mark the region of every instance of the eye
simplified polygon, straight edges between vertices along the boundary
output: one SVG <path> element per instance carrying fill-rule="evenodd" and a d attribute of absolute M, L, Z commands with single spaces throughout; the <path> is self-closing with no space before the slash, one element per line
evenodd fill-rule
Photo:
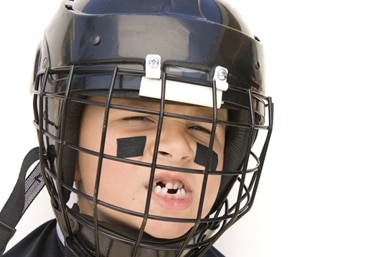
<path fill-rule="evenodd" d="M 188 127 L 190 128 L 188 129 L 200 132 L 207 134 L 211 134 L 211 130 L 202 126 L 196 125 L 192 125 Z"/>
<path fill-rule="evenodd" d="M 126 117 L 122 120 L 128 121 L 141 122 L 153 122 L 153 119 L 151 117 L 145 116 L 131 116 L 130 117 Z"/>
<path fill-rule="evenodd" d="M 141 116 L 134 116 L 132 117 L 128 117 L 124 118 L 124 120 L 133 121 L 147 121 L 148 119 L 147 117 Z"/>
<path fill-rule="evenodd" d="M 122 118 L 122 126 L 129 130 L 133 129 L 141 131 L 144 130 L 150 129 L 155 127 L 157 123 L 152 117 L 148 116 L 129 116 Z"/>
<path fill-rule="evenodd" d="M 152 117 L 146 116 L 127 116 L 129 117 L 125 117 L 124 116 L 123 121 L 127 123 L 125 124 L 132 125 L 149 126 L 152 124 L 155 124 L 155 119 L 152 119 Z"/>

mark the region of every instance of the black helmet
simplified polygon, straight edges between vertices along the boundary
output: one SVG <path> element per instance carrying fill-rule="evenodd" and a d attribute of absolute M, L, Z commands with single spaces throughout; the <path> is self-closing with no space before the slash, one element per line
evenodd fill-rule
<path fill-rule="evenodd" d="M 35 122 L 38 133 L 40 149 L 48 157 L 42 160 L 42 171 L 56 216 L 68 250 L 80 256 L 202 256 L 223 232 L 247 212 L 252 206 L 271 134 L 273 105 L 270 98 L 264 95 L 262 45 L 256 37 L 251 34 L 236 12 L 223 2 L 212 0 L 110 0 L 65 0 L 46 30 L 37 52 L 33 86 Z M 98 198 L 99 181 L 92 195 L 83 192 L 74 185 L 77 157 L 80 153 L 95 156 L 98 161 L 96 175 L 100 182 L 101 164 L 107 160 L 148 168 L 150 175 L 149 191 L 147 198 L 149 204 L 155 170 L 160 169 L 182 173 L 199 173 L 207 180 L 208 175 L 221 176 L 220 188 L 208 214 L 201 216 L 206 187 L 203 182 L 201 197 L 196 217 L 192 219 L 173 218 L 151 213 L 147 202 L 142 213 L 105 202 Z M 203 149 L 202 170 L 158 165 L 156 154 L 149 163 L 135 161 L 131 158 L 107 155 L 104 151 L 107 118 L 111 108 L 142 113 L 151 113 L 159 116 L 155 144 L 156 153 L 164 117 L 172 117 L 177 119 L 200 120 L 202 118 L 166 113 L 163 107 L 166 103 L 182 103 L 189 106 L 207 106 L 212 108 L 210 143 Z M 82 113 L 86 106 L 98 106 L 104 109 L 101 145 L 97 151 L 83 147 L 79 142 Z M 190 230 L 177 238 L 167 239 L 156 238 L 144 231 L 149 220 L 159 220 L 165 222 L 183 222 L 191 224 Z M 100 220 L 96 212 L 98 205 L 141 218 L 142 224 L 138 227 L 118 227 Z M 216 128 L 220 125 L 225 125 L 225 140 L 223 168 L 219 171 L 212 167 L 215 157 L 212 147 Z M 145 100 L 160 103 L 160 108 L 157 112 L 113 103 L 114 98 Z M 92 205 L 93 215 L 82 214 L 75 202 L 76 197 L 84 198 Z M 223 120 L 217 114 L 220 108 L 227 111 L 227 119 Z M 93 100 L 98 96 L 105 101 Z"/>

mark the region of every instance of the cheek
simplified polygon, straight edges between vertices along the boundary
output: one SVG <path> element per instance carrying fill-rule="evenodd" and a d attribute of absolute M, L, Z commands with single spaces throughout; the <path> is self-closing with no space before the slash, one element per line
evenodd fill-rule
<path fill-rule="evenodd" d="M 218 157 L 218 163 L 217 170 L 220 171 L 222 170 L 224 161 L 224 157 L 225 139 L 225 131 L 223 128 L 219 128 L 217 132 L 217 140 L 215 140 L 213 148 L 214 152 L 216 152 Z"/>
<path fill-rule="evenodd" d="M 121 205 L 125 201 L 129 201 L 129 199 L 134 199 L 137 194 L 136 188 L 134 188 L 141 179 L 133 174 L 139 174 L 134 171 L 134 167 L 130 164 L 126 164 L 106 159 L 104 159 L 101 166 L 100 175 L 99 193 L 98 198 L 103 201 L 116 205 Z M 81 191 L 90 196 L 93 196 L 97 179 L 98 164 L 98 159 L 97 157 L 84 154 L 80 154 L 79 161 L 82 165 L 79 165 L 80 179 L 79 183 Z"/>
<path fill-rule="evenodd" d="M 79 190 L 88 195 L 92 196 L 94 189 L 96 177 L 97 165 L 97 158 L 91 155 L 81 152 L 78 155 L 78 160 L 77 162 L 75 176 L 76 180 Z"/>
<path fill-rule="evenodd" d="M 220 188 L 222 175 L 210 175 L 207 182 L 206 192 L 205 197 L 205 201 L 203 213 L 203 217 L 208 214 L 211 210 L 212 207 L 215 202 Z M 224 148 L 220 147 L 214 150 L 217 151 L 218 155 L 218 162 L 217 171 L 221 171 L 223 167 L 223 149 Z"/>
<path fill-rule="evenodd" d="M 221 176 L 219 175 L 211 175 L 208 179 L 207 184 L 204 203 L 204 208 L 202 217 L 206 216 L 208 214 L 212 207 L 216 199 L 219 189 L 221 180 Z"/>
<path fill-rule="evenodd" d="M 116 205 L 120 205 L 129 198 L 133 198 L 134 191 L 131 187 L 135 184 L 134 182 L 135 176 L 129 176 L 129 165 L 116 162 L 115 161 L 105 160 L 102 166 L 102 170 L 100 180 L 99 195 L 99 199 L 110 203 Z"/>
<path fill-rule="evenodd" d="M 82 148 L 95 152 L 95 154 L 90 154 L 79 151 L 76 172 L 77 181 L 81 184 L 82 190 L 87 194 L 91 195 L 93 194 L 97 177 L 99 161 L 98 154 L 100 150 L 101 134 L 94 131 L 91 129 L 82 135 L 81 134 L 79 143 Z M 108 181 L 117 181 L 113 177 L 114 173 L 107 172 L 109 171 L 119 169 L 119 166 L 124 164 L 113 161 L 103 158 L 101 166 L 101 175 L 100 179 L 103 186 Z M 116 156 L 116 152 L 117 148 L 116 139 L 112 138 L 110 134 L 108 134 L 105 144 L 104 153 L 105 155 Z"/>
<path fill-rule="evenodd" d="M 224 145 L 225 144 L 221 143 L 217 145 L 214 145 L 214 150 L 217 154 L 218 165 L 217 166 L 217 171 L 222 171 L 223 167 L 224 159 Z"/>

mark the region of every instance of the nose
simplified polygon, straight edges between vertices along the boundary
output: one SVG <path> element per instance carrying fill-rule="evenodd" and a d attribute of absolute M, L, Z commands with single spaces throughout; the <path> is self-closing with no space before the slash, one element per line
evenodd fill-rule
<path fill-rule="evenodd" d="M 195 148 L 196 143 L 191 137 L 188 133 L 186 127 L 183 122 L 177 122 L 179 121 L 165 119 L 162 127 L 159 144 L 158 151 L 158 163 L 162 162 L 164 164 L 179 164 L 187 163 L 194 160 Z"/>

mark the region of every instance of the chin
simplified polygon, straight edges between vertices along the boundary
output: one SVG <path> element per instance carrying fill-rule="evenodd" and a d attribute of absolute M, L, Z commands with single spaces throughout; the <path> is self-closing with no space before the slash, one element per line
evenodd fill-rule
<path fill-rule="evenodd" d="M 180 237 L 185 234 L 193 227 L 194 223 L 179 222 L 175 221 L 171 222 L 152 219 L 150 217 L 147 221 L 145 232 L 149 235 L 155 238 L 162 239 L 175 239 Z M 126 214 L 116 215 L 115 216 L 116 212 L 110 211 L 109 214 L 107 210 L 107 212 L 101 212 L 100 216 L 100 220 L 109 224 L 111 224 L 117 227 L 125 230 L 130 227 L 136 229 L 140 229 L 143 219 L 138 217 L 134 219 L 134 216 Z"/>
<path fill-rule="evenodd" d="M 147 226 L 146 224 L 145 232 L 152 236 L 156 238 L 163 239 L 174 239 L 182 236 L 188 232 L 194 224 L 190 223 L 185 223 L 171 222 L 161 221 L 149 220 Z"/>

